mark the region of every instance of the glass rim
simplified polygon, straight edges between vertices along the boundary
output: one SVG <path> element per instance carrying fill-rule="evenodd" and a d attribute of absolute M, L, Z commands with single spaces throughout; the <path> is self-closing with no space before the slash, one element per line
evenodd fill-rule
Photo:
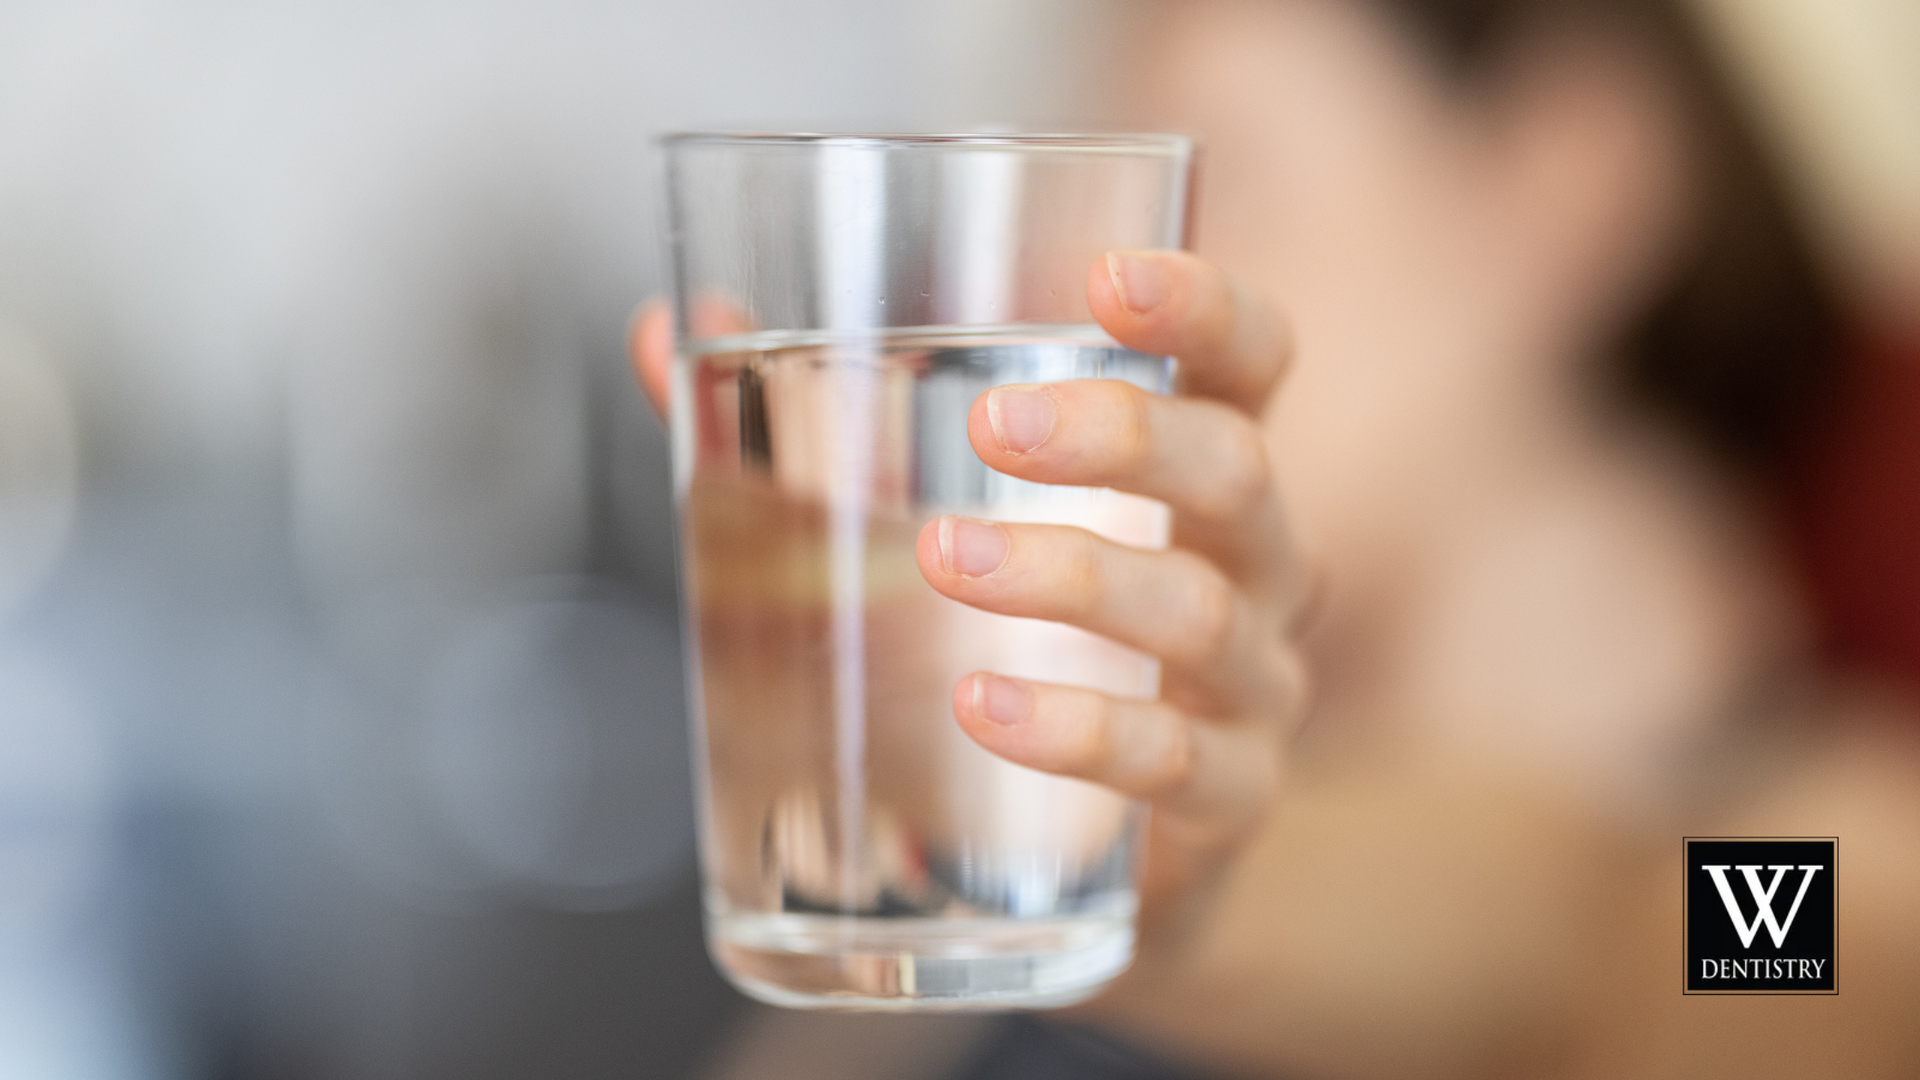
<path fill-rule="evenodd" d="M 669 132 L 656 137 L 659 145 L 668 150 L 698 146 L 759 146 L 954 149 L 1039 149 L 1086 153 L 1144 153 L 1174 157 L 1192 154 L 1194 139 L 1185 135 L 1162 133 L 974 132 L 781 132 L 694 130 Z"/>

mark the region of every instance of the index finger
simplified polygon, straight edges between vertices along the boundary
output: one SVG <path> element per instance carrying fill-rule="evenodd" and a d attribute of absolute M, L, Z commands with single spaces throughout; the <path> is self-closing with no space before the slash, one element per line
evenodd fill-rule
<path fill-rule="evenodd" d="M 1220 400 L 1251 413 L 1258 413 L 1289 365 L 1293 349 L 1289 327 L 1277 309 L 1263 297 L 1238 286 L 1224 273 L 1201 258 L 1177 251 L 1112 251 L 1090 268 L 1087 285 L 1089 305 L 1100 325 L 1122 345 L 1143 353 L 1173 356 L 1180 361 L 1186 391 Z"/>
<path fill-rule="evenodd" d="M 630 319 L 627 331 L 629 356 L 642 388 L 659 417 L 664 420 L 669 413 L 671 380 L 670 371 L 675 344 L 673 310 L 666 300 L 656 297 L 645 302 Z M 753 324 L 739 305 L 723 297 L 697 296 L 691 306 L 691 335 L 695 340 L 749 332 Z"/>
<path fill-rule="evenodd" d="M 670 368 L 673 350 L 673 331 L 671 310 L 665 301 L 657 298 L 646 302 L 630 320 L 628 330 L 629 355 L 640 384 L 659 417 L 664 420 L 668 412 L 670 389 Z"/>

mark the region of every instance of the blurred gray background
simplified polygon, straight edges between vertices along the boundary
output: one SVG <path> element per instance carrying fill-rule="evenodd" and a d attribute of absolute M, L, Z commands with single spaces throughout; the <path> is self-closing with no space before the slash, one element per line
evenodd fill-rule
<path fill-rule="evenodd" d="M 661 286 L 654 134 L 700 124 L 934 123 L 1037 117 L 1073 73 L 1047 36 L 1067 24 L 1008 3 L 724 0 L 708 3 L 31 0 L 0 4 L 0 1076 L 26 1079 L 686 1076 L 707 1064 L 750 1009 L 710 971 L 698 933 L 666 442 L 626 370 L 622 339 L 631 307 Z"/>

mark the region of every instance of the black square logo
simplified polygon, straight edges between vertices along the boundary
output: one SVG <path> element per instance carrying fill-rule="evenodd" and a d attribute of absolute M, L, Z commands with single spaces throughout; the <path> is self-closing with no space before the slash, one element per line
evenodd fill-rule
<path fill-rule="evenodd" d="M 1685 994 L 1835 994 L 1835 933 L 1837 838 L 1770 838 L 1686 838 L 1684 842 Z"/>

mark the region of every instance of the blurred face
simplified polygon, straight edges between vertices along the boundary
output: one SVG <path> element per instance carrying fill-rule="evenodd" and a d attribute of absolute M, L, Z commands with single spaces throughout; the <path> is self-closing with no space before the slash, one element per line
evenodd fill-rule
<path fill-rule="evenodd" d="M 1626 51 L 1559 43 L 1546 63 L 1519 66 L 1498 92 L 1472 99 L 1448 83 L 1398 27 L 1365 4 L 1326 0 L 1192 0 L 1155 6 L 1143 25 L 1141 59 L 1121 92 L 1136 121 L 1196 131 L 1204 145 L 1198 250 L 1281 303 L 1297 329 L 1298 360 L 1270 421 L 1270 439 L 1289 503 L 1311 548 L 1328 562 L 1349 605 L 1366 589 L 1385 588 L 1452 522 L 1468 517 L 1517 470 L 1535 468 L 1582 418 L 1584 379 L 1620 305 L 1652 277 L 1674 223 L 1677 142 L 1657 85 Z"/>

